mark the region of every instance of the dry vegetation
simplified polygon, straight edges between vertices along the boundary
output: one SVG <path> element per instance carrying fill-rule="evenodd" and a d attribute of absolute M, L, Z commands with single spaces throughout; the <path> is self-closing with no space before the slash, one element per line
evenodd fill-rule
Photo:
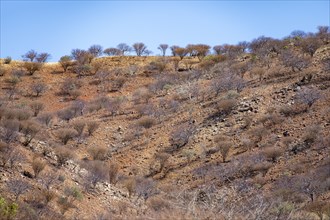
<path fill-rule="evenodd" d="M 201 44 L 182 47 L 162 44 L 158 47 L 164 56 L 158 57 L 145 56 L 151 53 L 143 43 L 135 43 L 132 48 L 125 44 L 103 50 L 102 46 L 94 45 L 87 50 L 73 49 L 71 56 L 63 56 L 57 64 L 45 64 L 48 54 L 31 51 L 24 55 L 25 61 L 13 61 L 9 58 L 1 59 L 0 86 L 0 219 L 316 219 L 330 219 L 330 107 L 330 74 L 329 69 L 330 45 L 329 32 L 326 27 L 320 27 L 317 33 L 308 35 L 297 31 L 282 40 L 260 37 L 248 43 L 243 41 L 237 45 L 218 45 L 213 47 L 215 54 L 210 54 L 210 46 Z M 137 56 L 124 56 L 133 49 Z M 171 50 L 173 56 L 165 56 L 166 49 Z M 99 57 L 103 52 L 110 57 Z"/>

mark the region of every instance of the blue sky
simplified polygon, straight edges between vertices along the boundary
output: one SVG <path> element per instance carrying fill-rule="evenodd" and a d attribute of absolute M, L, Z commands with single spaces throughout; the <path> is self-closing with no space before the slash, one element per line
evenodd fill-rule
<path fill-rule="evenodd" d="M 330 0 L 318 1 L 233 1 L 85 1 L 27 1 L 1 0 L 1 16 L 0 57 L 10 56 L 14 59 L 21 59 L 21 55 L 31 49 L 41 52 L 49 52 L 52 56 L 51 61 L 57 61 L 61 56 L 69 54 L 73 48 L 85 49 L 94 44 L 100 44 L 103 48 L 114 47 L 120 43 L 126 43 L 130 45 L 136 42 L 144 42 L 155 55 L 161 53 L 156 49 L 160 43 L 166 43 L 172 45 L 186 46 L 187 44 L 204 43 L 212 46 L 226 43 L 235 44 L 241 41 L 250 41 L 255 38 L 263 35 L 275 38 L 281 38 L 287 36 L 294 30 L 301 30 L 307 32 L 316 32 L 319 25 L 329 26 Z"/>

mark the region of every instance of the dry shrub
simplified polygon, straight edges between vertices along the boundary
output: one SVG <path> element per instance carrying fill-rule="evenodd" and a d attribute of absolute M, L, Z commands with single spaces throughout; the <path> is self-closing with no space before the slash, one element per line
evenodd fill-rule
<path fill-rule="evenodd" d="M 298 104 L 293 104 L 295 105 L 288 106 L 284 106 L 280 107 L 279 112 L 285 116 L 287 117 L 289 116 L 293 116 L 298 115 L 307 111 L 306 105 Z"/>
<path fill-rule="evenodd" d="M 146 88 L 140 88 L 138 89 L 134 92 L 132 97 L 135 104 L 146 103 L 148 103 L 151 97 L 152 97 L 152 93 Z"/>
<path fill-rule="evenodd" d="M 267 130 L 264 126 L 260 125 L 257 125 L 259 126 L 253 127 L 253 128 L 249 130 L 249 133 L 251 137 L 251 140 L 253 140 L 255 144 L 263 140 L 263 138 L 267 136 L 269 133 L 268 128 Z"/>
<path fill-rule="evenodd" d="M 264 76 L 266 71 L 262 68 L 260 67 L 254 67 L 250 72 L 250 77 L 253 78 L 256 76 L 258 77 L 259 81 L 261 81 L 262 80 Z"/>
<path fill-rule="evenodd" d="M 128 178 L 124 181 L 124 185 L 128 192 L 128 195 L 130 199 L 131 197 L 135 192 L 136 188 L 136 181 L 134 177 L 130 177 Z"/>
<path fill-rule="evenodd" d="M 92 156 L 93 160 L 98 160 L 102 161 L 106 159 L 107 158 L 108 148 L 103 146 L 99 146 L 95 147 L 90 147 L 88 150 L 89 154 Z"/>
<path fill-rule="evenodd" d="M 315 213 L 321 220 L 323 219 L 323 215 L 328 215 L 326 216 L 330 217 L 330 203 L 325 201 L 313 201 L 305 206 L 305 210 L 309 211 L 310 212 Z"/>
<path fill-rule="evenodd" d="M 117 182 L 118 177 L 119 165 L 117 163 L 111 162 L 109 165 L 109 181 L 110 183 L 115 185 Z"/>
<path fill-rule="evenodd" d="M 263 115 L 258 121 L 258 122 L 263 124 L 264 127 L 269 129 L 276 125 L 277 124 L 279 124 L 283 122 L 284 121 L 283 117 L 282 117 L 279 115 L 275 113 L 270 113 Z"/>
<path fill-rule="evenodd" d="M 44 83 L 38 82 L 39 83 L 35 83 L 31 84 L 30 88 L 32 92 L 33 93 L 34 93 L 36 97 L 38 97 L 43 93 L 46 91 L 46 85 Z"/>
<path fill-rule="evenodd" d="M 99 125 L 99 123 L 94 121 L 88 121 L 90 122 L 86 122 L 88 134 L 89 136 L 93 135 L 94 132 L 98 129 Z"/>
<path fill-rule="evenodd" d="M 148 116 L 144 116 L 138 120 L 136 125 L 139 127 L 142 127 L 147 129 L 152 127 L 152 126 L 156 124 L 156 120 L 152 117 Z"/>
<path fill-rule="evenodd" d="M 219 150 L 222 156 L 223 161 L 225 164 L 226 160 L 226 159 L 229 153 L 230 147 L 231 149 L 232 144 L 228 139 L 227 137 L 222 135 L 219 135 L 214 138 L 215 145 L 216 144 L 218 148 L 219 146 Z"/>
<path fill-rule="evenodd" d="M 148 200 L 147 205 L 150 209 L 157 212 L 162 211 L 168 209 L 170 209 L 171 206 L 170 203 L 162 198 L 158 197 L 153 197 Z"/>
<path fill-rule="evenodd" d="M 233 99 L 223 99 L 219 101 L 217 105 L 217 108 L 220 114 L 228 115 L 236 106 L 237 104 L 237 100 Z"/>
<path fill-rule="evenodd" d="M 244 137 L 240 139 L 241 145 L 241 146 L 244 150 L 245 151 L 250 150 L 255 146 L 255 142 L 250 139 L 246 137 Z"/>
<path fill-rule="evenodd" d="M 47 126 L 50 126 L 51 122 L 53 118 L 54 117 L 52 113 L 46 112 L 47 113 L 43 113 L 39 115 L 38 114 L 37 120 L 41 122 L 43 124 Z"/>
<path fill-rule="evenodd" d="M 266 158 L 270 160 L 274 163 L 276 162 L 278 157 L 280 157 L 283 153 L 283 151 L 279 148 L 275 146 L 273 147 L 268 147 L 263 150 L 263 153 Z"/>
<path fill-rule="evenodd" d="M 42 195 L 45 201 L 46 206 L 49 202 L 50 202 L 56 197 L 56 193 L 53 191 L 49 189 L 42 189 L 41 191 L 41 195 Z"/>
<path fill-rule="evenodd" d="M 73 129 L 69 128 L 62 128 L 57 131 L 57 137 L 61 140 L 64 145 L 65 145 L 69 142 L 68 141 L 72 139 L 76 136 L 77 136 L 77 132 Z"/>
<path fill-rule="evenodd" d="M 33 101 L 35 102 L 30 103 L 30 107 L 32 110 L 35 118 L 36 117 L 37 117 L 40 111 L 42 111 L 44 109 L 44 105 L 43 103 L 38 101 Z"/>
<path fill-rule="evenodd" d="M 97 160 L 93 160 L 95 161 L 90 161 L 86 162 L 83 166 L 88 170 L 88 174 L 85 180 L 86 187 L 88 188 L 92 185 L 95 189 L 95 187 L 98 182 L 105 181 L 108 179 L 108 173 L 109 175 L 108 167 L 105 162 Z"/>
<path fill-rule="evenodd" d="M 71 93 L 78 90 L 81 86 L 81 82 L 77 81 L 79 80 L 71 79 L 67 79 L 61 84 L 60 88 L 59 95 L 67 96 L 71 95 Z"/>
<path fill-rule="evenodd" d="M 14 120 L 10 120 L 6 119 L 8 120 L 3 120 L 1 121 L 1 125 L 3 128 L 2 135 L 1 133 L 1 138 L 4 142 L 9 143 L 15 141 L 17 136 L 17 131 L 18 133 L 20 123 L 18 121 Z"/>
<path fill-rule="evenodd" d="M 312 125 L 308 127 L 305 130 L 302 138 L 304 142 L 310 144 L 314 143 L 317 138 L 319 134 L 321 129 L 320 126 L 316 125 Z"/>
<path fill-rule="evenodd" d="M 76 131 L 78 136 L 81 136 L 86 125 L 86 122 L 83 120 L 76 120 L 78 121 L 74 121 L 72 124 L 73 127 Z"/>
<path fill-rule="evenodd" d="M 68 122 L 73 118 L 75 117 L 75 113 L 71 108 L 68 108 L 58 111 L 57 115 L 59 118 Z"/>
<path fill-rule="evenodd" d="M 188 143 L 189 139 L 193 134 L 195 130 L 196 129 L 192 126 L 187 124 L 183 124 L 179 126 L 172 131 L 169 138 L 169 141 L 171 145 L 174 149 L 170 150 L 176 150 L 184 146 Z"/>
<path fill-rule="evenodd" d="M 24 135 L 24 140 L 23 145 L 26 146 L 28 145 L 37 134 L 40 130 L 41 129 L 39 125 L 39 124 L 35 123 L 37 122 L 31 121 L 25 121 L 21 123 L 21 133 L 25 134 Z"/>
<path fill-rule="evenodd" d="M 268 162 L 260 162 L 262 163 L 253 164 L 251 168 L 251 171 L 255 171 L 259 172 L 264 176 L 265 176 L 267 172 L 273 165 L 272 163 Z"/>
<path fill-rule="evenodd" d="M 21 121 L 28 120 L 31 116 L 30 112 L 26 109 L 16 109 L 18 110 L 14 110 L 14 113 L 17 120 Z"/>
<path fill-rule="evenodd" d="M 6 167 L 8 164 L 10 168 L 12 168 L 14 167 L 16 163 L 20 162 L 21 164 L 26 159 L 22 153 L 15 147 L 6 143 L 0 141 L 0 166 L 5 167 Z"/>
<path fill-rule="evenodd" d="M 45 168 L 46 164 L 44 161 L 39 158 L 34 158 L 31 164 L 32 166 L 32 168 L 34 172 L 35 178 L 37 178 L 41 171 Z"/>
<path fill-rule="evenodd" d="M 73 159 L 74 157 L 74 153 L 69 149 L 63 146 L 59 147 L 58 146 L 55 150 L 55 153 L 57 157 L 57 161 L 59 166 L 63 165 L 69 160 Z"/>
<path fill-rule="evenodd" d="M 288 149 L 290 145 L 294 142 L 294 138 L 289 136 L 287 137 L 283 137 L 281 141 L 285 148 Z"/>
<path fill-rule="evenodd" d="M 111 83 L 111 87 L 110 92 L 113 92 L 118 91 L 123 87 L 127 80 L 127 78 L 126 77 L 118 76 L 120 77 L 116 77 L 112 79 Z"/>

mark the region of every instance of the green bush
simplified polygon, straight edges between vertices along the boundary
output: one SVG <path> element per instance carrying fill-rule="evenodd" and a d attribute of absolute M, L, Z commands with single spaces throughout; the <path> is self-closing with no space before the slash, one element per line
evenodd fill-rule
<path fill-rule="evenodd" d="M 1 219 L 14 219 L 15 215 L 16 216 L 18 208 L 18 205 L 16 203 L 10 202 L 8 203 L 4 198 L 0 196 L 0 215 Z"/>

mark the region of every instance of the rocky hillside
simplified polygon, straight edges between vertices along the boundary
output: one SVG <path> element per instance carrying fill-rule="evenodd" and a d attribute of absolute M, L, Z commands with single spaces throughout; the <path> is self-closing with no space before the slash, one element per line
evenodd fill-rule
<path fill-rule="evenodd" d="M 41 69 L 31 74 L 27 71 L 25 62 L 13 61 L 6 65 L 2 59 L 0 83 L 0 132 L 1 136 L 0 149 L 0 219 L 329 219 L 330 213 L 330 93 L 329 44 L 323 44 L 311 56 L 291 41 L 282 41 L 287 44 L 277 51 L 269 50 L 266 57 L 260 50 L 248 53 L 205 56 L 202 60 L 195 57 L 136 57 L 131 56 L 95 58 L 89 68 L 78 72 L 72 64 L 65 72 L 60 64 L 44 64 Z"/>

